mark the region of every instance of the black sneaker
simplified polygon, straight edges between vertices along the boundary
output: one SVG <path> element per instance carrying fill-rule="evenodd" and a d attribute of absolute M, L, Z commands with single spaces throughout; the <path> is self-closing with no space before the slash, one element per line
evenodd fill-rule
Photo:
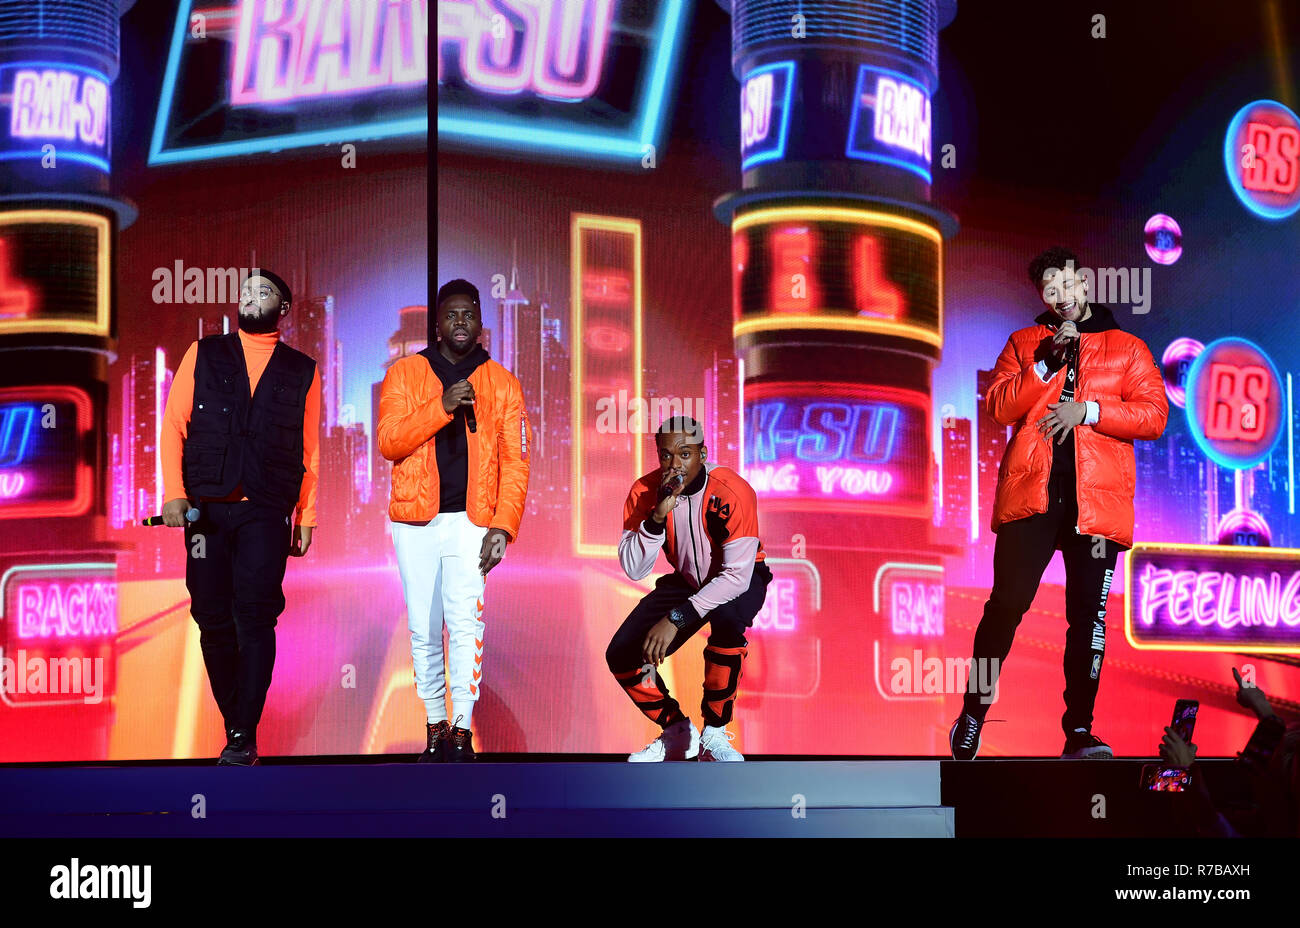
<path fill-rule="evenodd" d="M 232 729 L 227 732 L 228 738 L 227 743 L 220 755 L 218 765 L 252 766 L 259 763 L 257 749 L 254 734 L 243 730 Z"/>
<path fill-rule="evenodd" d="M 446 741 L 446 755 L 445 762 L 450 763 L 472 762 L 476 760 L 476 755 L 472 745 L 472 730 L 452 726 Z"/>
<path fill-rule="evenodd" d="M 963 713 L 954 723 L 950 731 L 950 748 L 953 758 L 957 760 L 972 760 L 978 755 L 981 739 L 981 730 L 984 723 L 967 713 Z"/>
<path fill-rule="evenodd" d="M 1109 746 L 1086 729 L 1076 728 L 1067 735 L 1065 743 L 1061 757 L 1071 759 L 1113 759 L 1113 752 Z"/>
<path fill-rule="evenodd" d="M 427 735 L 427 748 L 417 759 L 417 763 L 442 763 L 447 761 L 447 743 L 450 733 L 450 725 L 445 719 L 437 723 L 426 723 Z"/>

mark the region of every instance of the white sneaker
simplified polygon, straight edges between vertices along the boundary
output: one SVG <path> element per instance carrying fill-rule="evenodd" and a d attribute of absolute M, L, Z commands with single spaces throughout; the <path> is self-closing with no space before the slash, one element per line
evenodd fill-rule
<path fill-rule="evenodd" d="M 700 733 L 689 719 L 683 719 L 664 729 L 659 736 L 642 750 L 629 756 L 628 762 L 661 762 L 667 760 L 674 761 L 695 759 L 699 751 L 700 741 Z"/>
<path fill-rule="evenodd" d="M 705 726 L 700 742 L 698 761 L 743 762 L 744 756 L 730 745 L 735 736 L 725 728 Z"/>

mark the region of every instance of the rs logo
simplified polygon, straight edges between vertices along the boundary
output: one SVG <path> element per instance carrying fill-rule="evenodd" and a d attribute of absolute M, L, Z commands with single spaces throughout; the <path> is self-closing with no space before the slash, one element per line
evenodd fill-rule
<path fill-rule="evenodd" d="M 16 405 L 0 406 L 0 467 L 12 467 L 22 464 L 27 456 L 33 423 L 36 411 L 34 405 Z"/>
<path fill-rule="evenodd" d="M 1205 423 L 1205 434 L 1208 439 L 1251 441 L 1257 441 L 1262 438 L 1269 422 L 1267 404 L 1269 393 L 1269 374 L 1262 366 L 1242 366 L 1212 362 L 1210 372 L 1210 392 Z"/>

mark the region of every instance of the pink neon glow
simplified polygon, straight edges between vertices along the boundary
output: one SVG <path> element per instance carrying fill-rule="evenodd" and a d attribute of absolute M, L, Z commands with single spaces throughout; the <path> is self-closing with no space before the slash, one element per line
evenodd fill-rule
<path fill-rule="evenodd" d="M 9 500 L 24 494 L 30 487 L 24 473 L 0 473 L 0 499 Z"/>
<path fill-rule="evenodd" d="M 1204 344 L 1197 340 L 1185 337 L 1176 339 L 1168 345 L 1162 356 L 1161 362 L 1166 392 L 1169 400 L 1179 408 L 1185 408 L 1185 381 L 1186 375 L 1196 357 L 1204 350 Z"/>
<path fill-rule="evenodd" d="M 444 77 L 444 47 L 454 44 L 461 73 L 471 87 L 491 93 L 511 94 L 527 91 L 563 102 L 577 102 L 593 96 L 600 84 L 609 42 L 614 0 L 522 0 L 503 10 L 483 0 L 438 0 L 438 81 Z"/>
<path fill-rule="evenodd" d="M 1266 577 L 1223 571 L 1177 570 L 1146 564 L 1139 575 L 1138 615 L 1143 626 L 1150 627 L 1157 623 L 1179 627 L 1191 624 L 1198 626 L 1214 626 L 1221 630 L 1242 632 L 1252 627 L 1300 627 L 1300 570 L 1294 571 L 1284 584 L 1281 574 L 1274 570 Z"/>
<path fill-rule="evenodd" d="M 1157 213 L 1150 217 L 1144 227 L 1144 242 L 1146 251 L 1152 260 L 1163 265 L 1170 265 L 1176 262 L 1182 253 L 1181 240 L 1181 228 L 1173 218 L 1165 214 Z"/>
<path fill-rule="evenodd" d="M 1233 544 L 1232 539 L 1239 533 L 1254 534 L 1260 538 L 1262 545 L 1269 545 L 1271 538 L 1270 527 L 1261 515 L 1251 510 L 1237 508 L 1230 511 L 1220 520 L 1216 533 L 1220 544 Z"/>
<path fill-rule="evenodd" d="M 881 75 L 877 79 L 875 98 L 876 102 L 873 131 L 875 139 L 889 145 L 902 148 L 924 157 L 928 163 L 931 159 L 931 103 L 927 94 L 910 84 Z"/>
<path fill-rule="evenodd" d="M 12 601 L 18 637 L 24 639 L 63 639 L 93 637 L 116 634 L 117 628 L 117 585 L 115 581 L 87 579 L 62 579 L 20 582 L 16 585 Z"/>
<path fill-rule="evenodd" d="M 77 139 L 86 144 L 102 147 L 106 143 L 109 111 L 109 97 L 107 85 L 96 78 L 71 71 L 49 69 L 44 71 L 20 70 L 15 74 L 10 129 L 12 137 Z"/>
<path fill-rule="evenodd" d="M 774 84 L 774 76 L 772 72 L 766 72 L 747 79 L 742 91 L 741 132 L 742 151 L 746 150 L 766 138 L 769 132 Z"/>
<path fill-rule="evenodd" d="M 27 318 L 32 311 L 34 300 L 32 288 L 22 285 L 12 277 L 12 269 L 8 251 L 9 246 L 6 238 L 0 237 L 0 319 Z"/>
<path fill-rule="evenodd" d="M 943 636 L 943 585 L 935 583 L 897 580 L 890 584 L 889 598 L 892 633 L 902 635 Z"/>
<path fill-rule="evenodd" d="M 823 496 L 837 498 L 856 498 L 866 496 L 879 496 L 887 494 L 894 485 L 893 475 L 887 471 L 871 468 L 820 465 L 812 468 L 812 488 Z M 774 494 L 798 494 L 803 476 L 808 476 L 806 466 L 801 470 L 800 466 L 793 463 L 771 464 L 746 468 L 744 476 L 757 493 Z"/>
<path fill-rule="evenodd" d="M 796 628 L 797 581 L 793 579 L 773 578 L 767 590 L 764 605 L 755 617 L 754 626 L 761 629 L 789 631 Z"/>
<path fill-rule="evenodd" d="M 284 102 L 299 98 L 346 94 L 378 88 L 417 84 L 427 82 L 427 0 L 259 0 L 240 0 L 238 27 L 231 76 L 231 100 L 234 105 Z"/>

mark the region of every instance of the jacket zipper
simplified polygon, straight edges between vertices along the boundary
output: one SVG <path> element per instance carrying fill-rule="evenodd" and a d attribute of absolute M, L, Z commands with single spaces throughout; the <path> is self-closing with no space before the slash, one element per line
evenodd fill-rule
<path fill-rule="evenodd" d="M 1075 496 L 1076 518 L 1075 531 L 1077 535 L 1081 534 L 1079 523 L 1080 519 L 1080 513 L 1078 496 L 1079 478 L 1079 437 L 1076 433 L 1073 448 L 1075 471 Z M 1084 402 L 1081 397 L 1082 391 L 1081 371 L 1082 367 L 1081 362 L 1083 333 L 1079 337 L 1078 350 L 1076 354 L 1075 365 L 1074 402 Z"/>

